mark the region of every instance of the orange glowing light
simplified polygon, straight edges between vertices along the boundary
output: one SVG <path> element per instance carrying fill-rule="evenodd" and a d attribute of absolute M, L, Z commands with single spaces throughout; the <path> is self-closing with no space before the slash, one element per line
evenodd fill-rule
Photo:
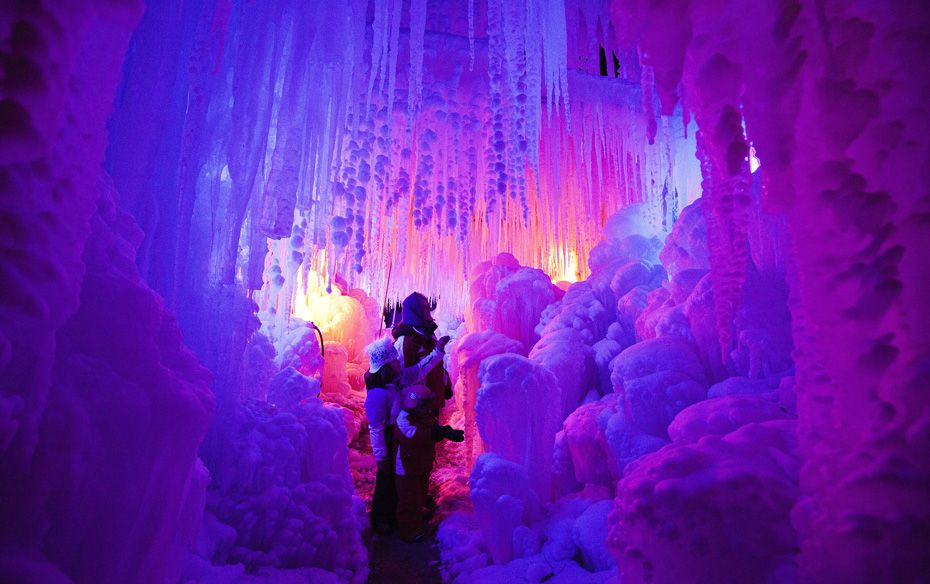
<path fill-rule="evenodd" d="M 573 250 L 568 250 L 563 253 L 550 254 L 548 269 L 544 269 L 551 276 L 553 283 L 563 282 L 574 283 L 582 280 L 582 275 L 579 269 L 579 261 L 578 254 Z"/>
<path fill-rule="evenodd" d="M 309 268 L 305 278 L 305 269 L 302 264 L 298 271 L 294 302 L 292 308 L 292 315 L 303 320 L 315 323 L 326 334 L 338 329 L 345 319 L 348 313 L 345 304 L 348 299 L 343 297 L 338 287 L 333 286 L 331 292 L 327 292 L 324 280 L 315 269 Z"/>

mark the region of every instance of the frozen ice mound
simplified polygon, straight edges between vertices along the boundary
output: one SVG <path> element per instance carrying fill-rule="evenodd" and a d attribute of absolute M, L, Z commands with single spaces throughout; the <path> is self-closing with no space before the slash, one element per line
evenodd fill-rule
<path fill-rule="evenodd" d="M 518 527 L 531 523 L 538 519 L 540 511 L 540 501 L 532 487 L 525 467 L 493 453 L 488 453 L 479 456 L 469 479 L 469 494 L 474 507 L 475 516 L 482 533 L 483 540 L 495 563 L 505 564 L 514 558 L 514 535 Z"/>
<path fill-rule="evenodd" d="M 532 360 L 515 354 L 503 354 L 490 357 L 483 361 L 479 369 L 480 386 L 476 404 L 477 425 L 486 449 L 524 467 L 540 501 L 550 500 L 550 480 L 554 439 L 561 423 L 561 407 L 558 381 L 548 369 Z"/>
<path fill-rule="evenodd" d="M 320 392 L 320 382 L 316 379 L 305 376 L 292 367 L 287 367 L 278 373 L 271 381 L 268 392 L 268 402 L 284 411 L 293 411 L 301 401 L 308 397 L 317 397 Z"/>
<path fill-rule="evenodd" d="M 560 415 L 563 420 L 579 406 L 590 389 L 597 386 L 594 350 L 585 343 L 580 333 L 570 328 L 556 331 L 546 335 L 535 345 L 530 353 L 529 358 L 538 362 L 547 368 L 557 378 L 560 397 Z"/>
<path fill-rule="evenodd" d="M 471 273 L 472 283 L 470 287 L 470 308 L 466 315 L 469 331 L 493 330 L 520 342 L 527 351 L 540 339 L 536 329 L 545 308 L 563 297 L 563 291 L 552 283 L 548 275 L 536 268 L 522 267 L 511 254 L 500 254 L 492 261 L 481 262 Z"/>
<path fill-rule="evenodd" d="M 116 194 L 105 180 L 98 183 L 80 244 L 80 268 L 69 274 L 57 251 L 28 269 L 46 277 L 74 277 L 77 293 L 73 304 L 60 297 L 53 308 L 56 312 L 70 305 L 67 316 L 54 328 L 45 320 L 20 328 L 4 327 L 4 333 L 17 332 L 10 338 L 0 335 L 0 358 L 7 367 L 0 376 L 0 438 L 3 468 L 0 489 L 2 531 L 19 547 L 0 556 L 0 580 L 7 582 L 134 581 L 174 580 L 180 572 L 183 555 L 198 529 L 208 477 L 196 454 L 214 410 L 209 374 L 183 342 L 176 320 L 161 298 L 144 283 L 133 260 L 141 233 L 129 217 L 116 207 Z M 65 191 L 56 195 L 74 205 L 78 195 Z M 0 305 L 16 288 L 2 285 Z M 49 211 L 45 222 L 62 220 Z M 33 290 L 38 303 L 45 290 Z M 6 214 L 8 225 L 17 216 Z"/>
<path fill-rule="evenodd" d="M 798 468 L 796 424 L 793 419 L 748 424 L 729 434 L 707 436 L 695 442 L 671 444 L 632 463 L 618 486 L 618 493 L 610 520 L 608 543 L 618 562 L 623 582 L 718 582 L 722 581 L 763 582 L 770 578 L 783 578 L 791 571 L 798 542 L 789 517 L 798 495 Z"/>
<path fill-rule="evenodd" d="M 667 437 L 667 428 L 676 414 L 687 406 L 706 398 L 707 380 L 704 368 L 692 343 L 678 337 L 661 337 L 636 344 L 621 352 L 611 363 L 611 377 L 615 391 L 620 395 L 629 423 L 644 432 L 663 438 Z"/>
<path fill-rule="evenodd" d="M 220 522 L 232 528 L 235 538 L 229 545 L 216 547 L 210 561 L 216 564 L 243 564 L 251 570 L 262 568 L 287 569 L 313 567 L 333 572 L 345 581 L 362 582 L 367 575 L 367 553 L 359 535 L 365 524 L 364 505 L 356 496 L 349 472 L 346 428 L 340 408 L 328 405 L 315 398 L 307 398 L 289 413 L 264 402 L 248 401 L 237 405 L 232 419 L 224 421 L 226 440 L 222 457 L 214 474 L 214 486 L 208 491 L 207 510 Z"/>
<path fill-rule="evenodd" d="M 492 330 L 468 333 L 456 343 L 454 360 L 457 377 L 454 395 L 459 403 L 464 419 L 465 441 L 464 445 L 466 466 L 465 471 L 470 472 L 476 457 L 484 449 L 478 430 L 475 408 L 480 384 L 479 377 L 480 366 L 484 360 L 491 356 L 506 353 L 518 353 L 524 349 L 522 343 Z"/>
<path fill-rule="evenodd" d="M 582 405 L 567 418 L 559 435 L 560 447 L 567 451 L 568 460 L 561 463 L 570 470 L 576 486 L 597 485 L 612 490 L 621 477 L 627 464 L 648 453 L 657 450 L 666 444 L 667 440 L 644 432 L 630 423 L 623 408 L 623 402 L 618 394 L 610 394 L 598 401 Z"/>
<path fill-rule="evenodd" d="M 777 404 L 759 397 L 748 395 L 730 395 L 706 400 L 692 405 L 678 413 L 668 429 L 668 433 L 673 442 L 695 442 L 708 435 L 725 435 L 749 423 L 792 418 L 791 414 Z"/>
<path fill-rule="evenodd" d="M 703 199 L 698 199 L 683 209 L 673 225 L 672 230 L 666 238 L 663 249 L 659 252 L 659 259 L 672 279 L 681 272 L 690 269 L 709 270 L 710 265 L 707 241 L 707 226 L 704 218 Z"/>

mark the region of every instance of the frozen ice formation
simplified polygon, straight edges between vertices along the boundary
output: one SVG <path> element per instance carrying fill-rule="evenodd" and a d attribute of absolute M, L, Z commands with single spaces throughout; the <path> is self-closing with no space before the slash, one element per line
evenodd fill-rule
<path fill-rule="evenodd" d="M 567 328 L 548 334 L 532 347 L 529 358 L 539 362 L 553 373 L 558 383 L 560 411 L 560 418 L 564 419 L 581 404 L 583 399 L 591 389 L 596 387 L 594 350 L 585 344 L 581 335 L 575 329 Z"/>
<path fill-rule="evenodd" d="M 5 2 L 0 9 L 0 581 L 99 582 L 364 580 L 362 500 L 372 470 L 362 431 L 366 343 L 391 328 L 391 307 L 413 290 L 431 297 L 442 333 L 456 339 L 445 359 L 458 395 L 445 413 L 465 426 L 468 443 L 442 453 L 439 483 L 455 512 L 439 529 L 445 579 L 461 582 L 769 581 L 916 582 L 930 575 L 930 425 L 928 311 L 930 72 L 925 66 L 930 13 L 922 2 L 558 0 L 349 0 L 319 10 L 299 0 L 97 1 Z"/>
<path fill-rule="evenodd" d="M 207 478 L 196 456 L 215 403 L 209 389 L 210 374 L 184 345 L 175 317 L 141 277 L 133 259 L 143 235 L 125 211 L 117 207 L 118 194 L 100 168 L 106 146 L 105 128 L 130 34 L 143 11 L 140 2 L 90 7 L 83 4 L 3 5 L 1 58 L 4 82 L 0 94 L 0 315 L 0 527 L 4 543 L 0 561 L 0 581 L 156 581 L 177 579 L 188 546 L 196 536 Z"/>
<path fill-rule="evenodd" d="M 666 437 L 668 426 L 676 414 L 686 407 L 707 397 L 706 375 L 692 343 L 676 337 L 661 337 L 641 342 L 621 352 L 611 363 L 614 390 L 618 393 L 630 423 L 644 432 L 660 437 Z"/>
<path fill-rule="evenodd" d="M 618 485 L 618 494 L 609 527 L 608 545 L 616 557 L 622 577 L 634 581 L 791 581 L 795 578 L 794 551 L 797 545 L 797 535 L 792 527 L 790 514 L 798 493 L 798 467 L 796 425 L 792 419 L 747 424 L 728 434 L 707 436 L 697 442 L 673 443 L 633 463 Z"/>
<path fill-rule="evenodd" d="M 525 357 L 515 354 L 502 354 L 486 358 L 480 365 L 478 375 L 480 384 L 475 407 L 477 425 L 486 451 L 522 466 L 528 474 L 528 479 L 538 499 L 544 502 L 550 499 L 550 480 L 554 438 L 561 422 L 560 390 L 557 379 L 548 369 Z"/>
<path fill-rule="evenodd" d="M 367 576 L 367 552 L 360 539 L 360 525 L 364 523 L 363 506 L 356 496 L 348 469 L 348 449 L 343 416 L 339 409 L 311 397 L 287 408 L 262 402 L 244 402 L 224 425 L 228 431 L 223 453 L 211 475 L 215 485 L 208 493 L 206 509 L 212 520 L 229 531 L 228 540 L 209 541 L 210 536 L 220 531 L 216 527 L 201 534 L 200 549 L 209 552 L 208 560 L 215 564 L 244 564 L 248 569 L 314 567 L 335 573 L 343 581 L 363 582 Z"/>
<path fill-rule="evenodd" d="M 475 515 L 483 535 L 483 539 L 495 563 L 507 563 L 513 558 L 515 534 L 518 527 L 535 519 L 540 510 L 540 501 L 530 482 L 526 466 L 506 459 L 494 453 L 487 453 L 479 456 L 469 479 L 470 497 L 475 509 Z"/>
<path fill-rule="evenodd" d="M 724 397 L 718 397 L 699 402 L 679 412 L 668 428 L 668 434 L 673 442 L 695 442 L 708 435 L 725 435 L 749 423 L 792 418 L 792 416 L 776 403 L 771 402 L 760 397 L 743 395 L 731 395 Z"/>
<path fill-rule="evenodd" d="M 553 284 L 549 276 L 538 269 L 522 267 L 511 254 L 499 254 L 494 260 L 480 263 L 472 272 L 473 281 L 470 287 L 470 297 L 471 307 L 466 322 L 471 330 L 491 329 L 520 342 L 526 351 L 540 339 L 535 329 L 545 308 L 563 296 L 563 292 Z"/>
<path fill-rule="evenodd" d="M 482 362 L 492 356 L 507 353 L 517 353 L 523 350 L 522 343 L 491 330 L 466 334 L 457 342 L 455 352 L 455 361 L 457 365 L 457 379 L 454 392 L 464 416 L 465 443 L 465 470 L 470 472 L 476 458 L 483 450 L 482 438 L 478 433 L 476 414 L 476 405 L 480 384 L 479 373 Z"/>

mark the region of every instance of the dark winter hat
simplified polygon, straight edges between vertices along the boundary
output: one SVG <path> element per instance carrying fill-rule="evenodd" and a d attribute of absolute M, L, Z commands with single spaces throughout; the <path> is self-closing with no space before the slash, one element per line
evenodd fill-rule
<path fill-rule="evenodd" d="M 430 314 L 431 310 L 429 301 L 424 295 L 418 292 L 414 292 L 407 297 L 403 302 L 402 307 L 402 323 L 414 326 L 423 327 L 435 322 Z"/>

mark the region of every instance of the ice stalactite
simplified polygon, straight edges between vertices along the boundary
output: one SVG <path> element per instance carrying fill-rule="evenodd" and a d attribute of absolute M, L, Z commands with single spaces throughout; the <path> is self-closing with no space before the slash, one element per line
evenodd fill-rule
<path fill-rule="evenodd" d="M 695 115 L 699 126 L 697 155 L 701 161 L 706 208 L 711 275 L 714 286 L 714 301 L 718 336 L 723 358 L 729 353 L 732 342 L 732 319 L 738 308 L 739 298 L 748 263 L 749 178 L 748 159 L 748 146 L 743 131 L 737 96 L 738 86 L 738 66 L 718 53 L 703 64 L 695 92 L 698 103 L 715 97 L 705 97 L 705 93 L 722 94 L 732 101 L 695 106 Z"/>
<path fill-rule="evenodd" d="M 504 201 L 499 200 L 506 192 L 506 165 L 504 155 L 506 144 L 504 140 L 504 109 L 503 77 L 505 46 L 503 36 L 503 26 L 502 3 L 497 0 L 488 0 L 488 34 L 489 117 L 485 124 L 490 125 L 486 155 L 487 174 L 489 178 L 486 188 L 486 220 L 491 223 L 491 215 L 498 212 L 498 207 L 503 208 Z"/>
<path fill-rule="evenodd" d="M 474 4 L 475 0 L 467 0 L 467 20 L 469 49 L 469 70 L 473 72 L 475 64 L 475 21 Z"/>
<path fill-rule="evenodd" d="M 278 239 L 290 234 L 293 222 L 299 184 L 299 168 L 306 115 L 305 99 L 301 90 L 307 82 L 309 71 L 309 46 L 304 43 L 288 43 L 292 47 L 283 51 L 285 65 L 280 73 L 282 98 L 276 113 L 277 121 L 274 149 L 269 160 L 269 174 L 262 191 L 260 228 L 265 235 L 273 239 Z M 286 14 L 282 33 L 287 38 L 303 38 L 313 33 L 308 14 L 298 11 L 293 14 Z"/>
<path fill-rule="evenodd" d="M 641 79 L 642 105 L 643 111 L 646 121 L 647 136 L 650 144 L 654 144 L 657 130 L 657 123 L 655 114 L 654 93 L 653 93 L 655 84 L 654 73 L 652 67 L 648 65 L 643 65 Z"/>
<path fill-rule="evenodd" d="M 413 124 L 413 120 L 419 111 L 423 87 L 424 36 L 425 32 L 427 12 L 427 0 L 410 0 L 410 33 L 409 37 L 410 47 L 409 55 L 410 61 L 410 75 L 408 79 L 408 130 Z"/>
<path fill-rule="evenodd" d="M 366 114 L 370 115 L 373 91 L 377 81 L 380 77 L 382 92 L 386 76 L 386 71 L 389 54 L 389 33 L 388 29 L 390 0 L 374 0 L 373 8 L 372 39 L 368 88 L 365 106 Z"/>
<path fill-rule="evenodd" d="M 388 137 L 389 141 L 392 133 L 394 118 L 393 113 L 395 101 L 399 44 L 401 21 L 401 15 L 403 4 L 403 0 L 388 0 L 391 4 L 389 33 L 388 74 L 387 91 L 385 99 L 387 111 L 386 118 L 388 129 Z"/>
<path fill-rule="evenodd" d="M 490 3 L 486 15 L 475 5 L 476 42 L 488 50 L 477 53 L 474 71 L 464 64 L 471 51 L 466 38 L 432 30 L 452 9 L 414 5 L 411 38 L 401 39 L 403 3 L 388 0 L 371 4 L 370 36 L 366 38 L 363 0 L 341 6 L 330 22 L 290 4 L 233 3 L 225 34 L 212 31 L 226 6 L 191 7 L 171 21 L 185 28 L 187 39 L 175 53 L 181 71 L 165 100 L 180 112 L 164 131 L 188 136 L 177 151 L 151 153 L 153 172 L 171 184 L 170 163 L 184 160 L 187 209 L 193 208 L 193 223 L 179 228 L 175 209 L 163 202 L 148 180 L 138 179 L 140 159 L 129 159 L 123 137 L 136 113 L 145 114 L 156 64 L 147 65 L 147 77 L 134 71 L 144 57 L 134 54 L 115 128 L 112 173 L 127 203 L 154 235 L 144 242 L 143 261 L 160 291 L 182 290 L 190 274 L 209 272 L 211 285 L 242 285 L 252 291 L 260 286 L 265 239 L 289 237 L 294 222 L 303 224 L 302 248 L 293 250 L 307 261 L 383 297 L 399 287 L 432 290 L 455 310 L 465 309 L 462 291 L 474 262 L 509 249 L 523 262 L 570 281 L 586 275 L 587 256 L 605 219 L 618 206 L 633 200 L 659 200 L 669 171 L 662 148 L 641 153 L 637 145 L 644 143 L 640 93 L 631 84 L 596 82 L 570 72 L 565 2 Z M 674 125 L 656 140 L 680 160 L 691 144 Z M 569 86 L 592 105 L 578 104 L 580 133 L 573 135 L 568 109 Z M 688 201 L 697 182 L 680 172 L 668 189 Z M 171 248 L 179 258 L 163 278 L 161 250 Z M 395 111 L 397 92 L 407 89 L 406 116 Z M 164 34 L 165 24 L 145 23 L 146 35 Z M 278 308 L 287 312 L 298 299 L 284 299 Z M 190 92 L 196 106 L 179 111 Z M 451 279 L 440 274 L 450 265 L 457 266 Z M 390 283 L 382 267 L 396 265 Z M 408 122 L 416 100 L 416 125 Z M 218 53 L 220 72 L 210 70 Z M 280 275 L 294 279 L 292 268 Z"/>
<path fill-rule="evenodd" d="M 569 50 L 567 41 L 566 22 L 566 10 L 564 0 L 545 0 L 541 9 L 543 53 L 545 88 L 548 120 L 551 124 L 552 111 L 558 112 L 558 104 L 562 102 L 567 128 L 571 129 L 571 120 L 569 104 L 568 54 Z"/>

